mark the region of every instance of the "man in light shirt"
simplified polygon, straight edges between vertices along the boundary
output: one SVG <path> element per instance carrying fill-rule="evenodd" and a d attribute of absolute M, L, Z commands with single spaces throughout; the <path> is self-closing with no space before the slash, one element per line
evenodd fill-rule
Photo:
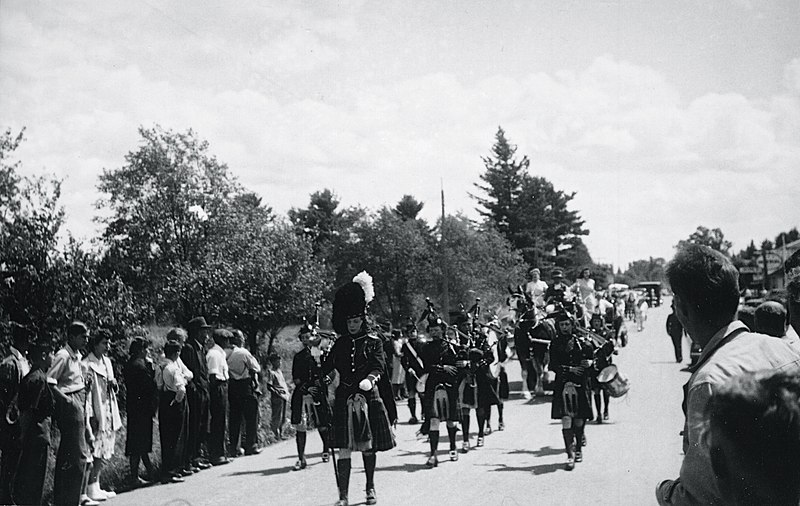
<path fill-rule="evenodd" d="M 169 340 L 164 347 L 165 358 L 166 362 L 157 374 L 157 383 L 161 392 L 159 404 L 159 424 L 162 458 L 162 483 L 178 483 L 184 481 L 181 477 L 184 465 L 184 451 L 188 430 L 188 409 L 186 397 L 186 383 L 192 379 L 191 372 L 179 363 L 179 356 L 182 346 L 180 342 L 175 340 Z"/>
<path fill-rule="evenodd" d="M 60 426 L 61 438 L 56 458 L 53 495 L 53 504 L 70 504 L 95 505 L 99 503 L 90 499 L 86 493 L 86 487 L 88 475 L 88 467 L 92 459 L 86 439 L 86 414 L 85 410 L 87 399 L 86 386 L 82 367 L 80 350 L 87 346 L 88 330 L 85 324 L 76 321 L 69 325 L 67 332 L 67 344 L 57 352 L 47 376 L 55 381 L 58 389 L 70 399 L 70 403 L 65 406 L 64 413 Z"/>
<path fill-rule="evenodd" d="M 230 378 L 228 387 L 229 401 L 229 451 L 231 455 L 238 455 L 242 421 L 245 425 L 243 449 L 246 455 L 252 455 L 261 452 L 257 447 L 258 402 L 258 375 L 261 371 L 261 366 L 255 358 L 243 345 L 243 335 L 240 330 L 235 330 L 232 334 L 230 353 L 227 359 Z"/>
<path fill-rule="evenodd" d="M 206 354 L 209 383 L 209 404 L 210 418 L 208 447 L 212 465 L 223 465 L 229 462 L 226 457 L 225 446 L 226 419 L 228 408 L 228 387 L 229 371 L 224 348 L 228 346 L 232 333 L 226 329 L 218 329 L 213 332 L 214 344 Z"/>
<path fill-rule="evenodd" d="M 659 505 L 675 505 L 725 504 L 712 467 L 711 458 L 706 447 L 702 443 L 702 435 L 708 427 L 707 405 L 709 400 L 726 382 L 743 374 L 764 371 L 783 371 L 794 373 L 800 371 L 800 352 L 782 339 L 750 332 L 744 324 L 736 319 L 739 297 L 738 272 L 729 259 L 720 253 L 705 246 L 689 245 L 678 252 L 667 268 L 667 277 L 674 293 L 673 303 L 675 314 L 692 340 L 701 346 L 703 351 L 692 371 L 692 376 L 684 387 L 684 407 L 685 419 L 683 449 L 685 454 L 678 479 L 661 482 L 655 491 Z"/>

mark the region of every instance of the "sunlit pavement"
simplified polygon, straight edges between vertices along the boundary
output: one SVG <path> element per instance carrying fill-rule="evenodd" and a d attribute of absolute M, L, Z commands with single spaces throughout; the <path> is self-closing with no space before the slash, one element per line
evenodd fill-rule
<path fill-rule="evenodd" d="M 484 448 L 474 448 L 477 421 L 472 420 L 472 451 L 459 455 L 459 462 L 450 462 L 447 456 L 447 439 L 443 432 L 438 469 L 425 468 L 428 444 L 415 436 L 418 426 L 406 425 L 409 415 L 404 402 L 399 408 L 398 445 L 394 450 L 378 454 L 376 485 L 379 505 L 453 504 L 508 505 L 546 504 L 588 504 L 631 505 L 654 504 L 654 488 L 661 479 L 677 477 L 681 461 L 682 398 L 681 387 L 689 377 L 675 361 L 664 323 L 670 306 L 668 298 L 662 307 L 651 309 L 643 332 L 630 331 L 630 343 L 614 360 L 630 379 L 633 386 L 625 398 L 611 400 L 610 420 L 602 425 L 588 423 L 584 461 L 573 471 L 566 471 L 560 421 L 551 420 L 549 397 L 526 401 L 517 395 L 505 405 L 506 430 L 487 435 Z M 155 504 L 230 504 L 311 505 L 334 504 L 337 493 L 332 463 L 321 463 L 319 438 L 314 434 L 308 437 L 308 469 L 292 472 L 296 451 L 293 439 L 264 449 L 260 455 L 239 458 L 229 465 L 209 469 L 186 479 L 184 484 L 160 485 L 126 493 L 106 502 L 109 506 Z M 360 455 L 354 455 L 350 492 L 350 504 L 364 504 L 364 476 Z M 508 370 L 512 388 L 520 386 L 519 369 L 515 361 Z M 492 412 L 492 428 L 497 429 L 497 412 Z M 684 342 L 684 359 L 688 362 L 688 345 Z"/>

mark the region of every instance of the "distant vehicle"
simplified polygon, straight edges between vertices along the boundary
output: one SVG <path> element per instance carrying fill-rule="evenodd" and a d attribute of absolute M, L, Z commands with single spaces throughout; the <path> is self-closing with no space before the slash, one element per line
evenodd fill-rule
<path fill-rule="evenodd" d="M 640 282 L 636 288 L 645 292 L 645 296 L 650 307 L 657 307 L 661 305 L 662 291 L 662 283 L 655 281 L 647 281 L 645 282 Z"/>

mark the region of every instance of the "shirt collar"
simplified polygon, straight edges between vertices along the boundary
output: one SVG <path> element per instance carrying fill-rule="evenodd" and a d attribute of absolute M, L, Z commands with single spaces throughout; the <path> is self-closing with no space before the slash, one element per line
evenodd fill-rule
<path fill-rule="evenodd" d="M 81 355 L 80 352 L 75 350 L 67 343 L 65 346 L 65 348 L 68 352 L 71 358 L 79 360 L 81 359 Z"/>
<path fill-rule="evenodd" d="M 709 342 L 703 349 L 697 363 L 702 363 L 706 358 L 709 355 L 719 348 L 722 341 L 733 332 L 740 329 L 749 330 L 745 324 L 739 320 L 735 320 L 724 326 L 714 334 Z"/>

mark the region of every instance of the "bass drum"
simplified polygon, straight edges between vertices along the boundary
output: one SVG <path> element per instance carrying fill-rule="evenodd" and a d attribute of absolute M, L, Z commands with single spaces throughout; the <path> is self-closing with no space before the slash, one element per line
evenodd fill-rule
<path fill-rule="evenodd" d="M 624 396 L 630 389 L 630 382 L 628 378 L 620 374 L 616 365 L 612 364 L 601 370 L 597 377 L 597 381 L 608 391 L 610 396 L 617 398 Z"/>

